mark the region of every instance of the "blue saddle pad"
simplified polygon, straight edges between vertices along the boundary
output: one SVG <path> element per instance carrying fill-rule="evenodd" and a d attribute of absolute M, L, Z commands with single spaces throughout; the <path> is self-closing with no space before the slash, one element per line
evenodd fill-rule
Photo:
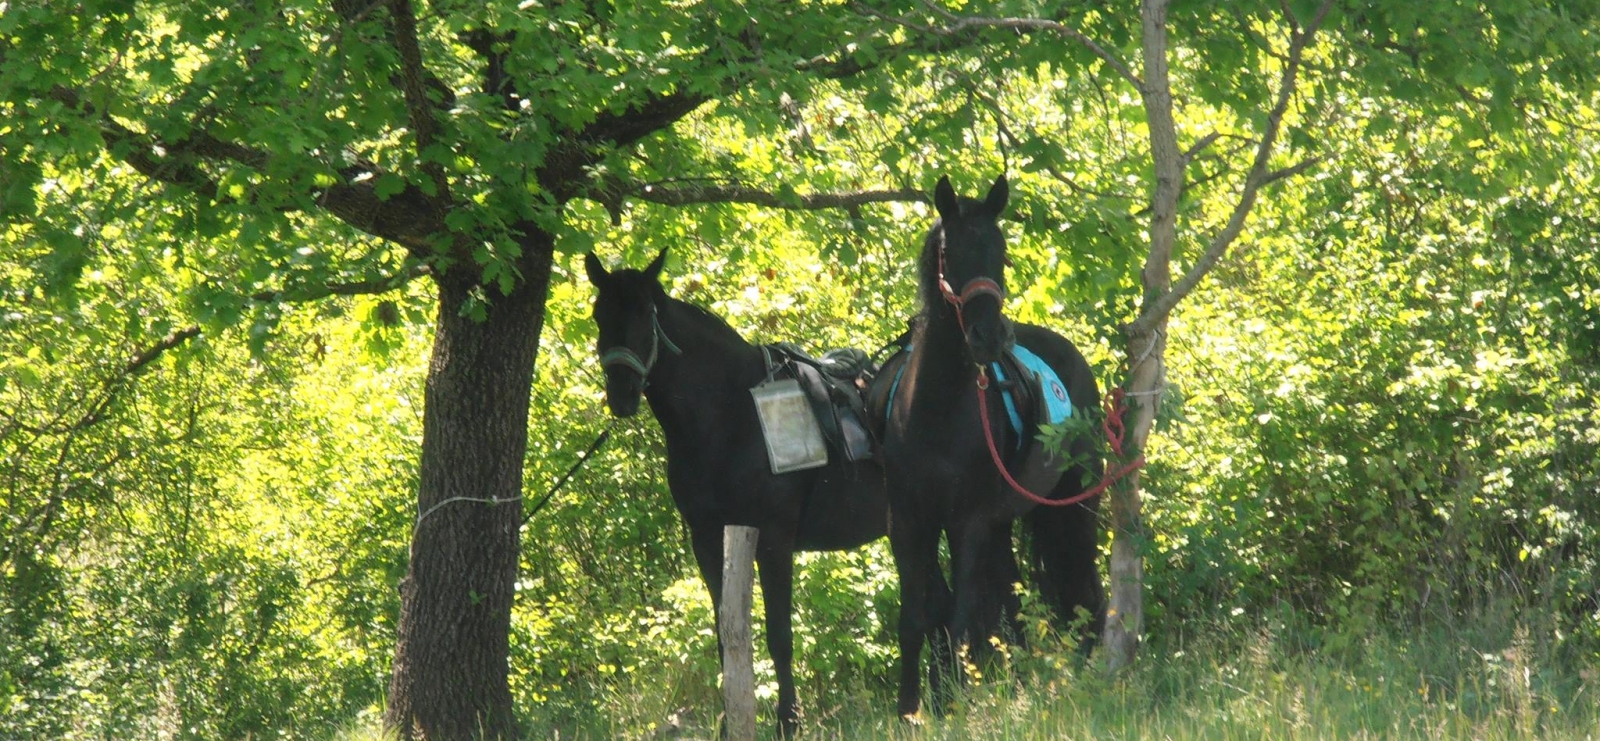
<path fill-rule="evenodd" d="M 1040 381 L 1040 393 L 1044 398 L 1048 419 L 1040 421 L 1044 424 L 1057 424 L 1072 416 L 1073 407 L 1065 386 L 1055 371 L 1040 356 L 1018 343 L 1012 350 L 1013 357 L 1030 373 L 1036 374 Z M 1019 447 L 1026 436 L 1021 415 L 1017 408 L 1013 393 L 1009 389 L 1002 387 L 1002 396 L 1012 430 L 1017 434 Z M 898 369 L 890 390 L 890 411 L 905 369 L 904 363 Z M 1003 382 L 1008 381 L 1000 363 L 991 363 L 991 371 L 996 381 Z M 912 347 L 908 344 L 905 349 L 909 351 Z"/>

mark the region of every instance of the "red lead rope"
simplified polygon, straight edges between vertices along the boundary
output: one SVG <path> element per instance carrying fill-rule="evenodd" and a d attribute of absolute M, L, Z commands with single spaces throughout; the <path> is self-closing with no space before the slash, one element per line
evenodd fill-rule
<path fill-rule="evenodd" d="M 1073 497 L 1062 499 L 1051 499 L 1032 493 L 1013 478 L 1007 469 L 998 451 L 989 420 L 986 391 L 989 384 L 985 369 L 980 365 L 978 369 L 977 388 L 980 416 L 988 448 L 994 463 L 1004 479 L 1014 491 L 1033 503 L 1048 506 L 1066 506 L 1078 503 L 1101 494 L 1112 484 L 1145 464 L 1143 454 L 1116 471 L 1104 475 L 1101 481 L 1093 487 Z M 945 256 L 942 242 L 939 249 L 939 286 L 943 298 L 955 308 L 959 327 L 965 335 L 963 309 L 966 302 L 977 295 L 990 294 L 1003 304 L 1004 295 L 998 284 L 990 278 L 980 276 L 969 280 L 958 296 L 945 278 Z M 1102 426 L 1113 453 L 1119 461 L 1123 456 L 1124 421 L 1123 417 L 1126 408 L 1123 389 L 1117 387 L 1104 399 L 1105 415 Z"/>
<path fill-rule="evenodd" d="M 1097 485 L 1075 496 L 1062 499 L 1051 499 L 1037 495 L 1025 488 L 1010 475 L 998 451 L 989 420 L 987 400 L 988 377 L 981 366 L 978 371 L 977 392 L 981 422 L 992 459 L 1003 478 L 1017 494 L 1036 504 L 1048 506 L 1066 506 L 1078 503 L 1101 494 L 1112 484 L 1144 465 L 1145 460 L 1142 454 L 1116 471 L 1107 473 Z M 1114 455 L 1118 459 L 1123 458 L 1123 441 L 1125 433 L 1123 418 L 1126 408 L 1123 389 L 1115 388 L 1105 399 L 1105 416 L 1102 427 Z"/>

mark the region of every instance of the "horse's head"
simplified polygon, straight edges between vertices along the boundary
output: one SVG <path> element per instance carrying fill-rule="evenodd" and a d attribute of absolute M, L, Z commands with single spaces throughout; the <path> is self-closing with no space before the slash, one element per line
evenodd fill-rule
<path fill-rule="evenodd" d="M 585 257 L 588 278 L 597 290 L 593 313 L 598 329 L 597 349 L 604 372 L 607 402 L 612 413 L 618 417 L 629 417 L 637 413 L 645 384 L 661 353 L 670 346 L 661 332 L 658 317 L 658 299 L 665 297 L 658 280 L 668 251 L 664 249 L 643 271 L 625 268 L 610 273 L 592 252 Z"/>
<path fill-rule="evenodd" d="M 927 259 L 936 260 L 938 298 L 953 305 L 965 336 L 967 347 L 973 361 L 982 365 L 994 362 L 1015 343 L 1011 324 L 1003 314 L 1006 256 L 1004 238 L 997 221 L 1008 200 L 1008 184 L 1003 174 L 996 179 L 983 201 L 957 196 L 947 177 L 942 177 L 936 186 L 934 202 L 940 218 L 929 237 L 929 248 L 937 251 L 937 255 Z"/>

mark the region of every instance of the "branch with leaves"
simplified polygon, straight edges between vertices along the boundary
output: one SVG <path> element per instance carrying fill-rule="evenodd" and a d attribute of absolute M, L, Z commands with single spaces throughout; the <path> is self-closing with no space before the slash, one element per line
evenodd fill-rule
<path fill-rule="evenodd" d="M 1293 98 L 1304 54 L 1331 8 L 1333 0 L 1324 0 L 1303 29 L 1293 24 L 1284 70 L 1279 80 L 1274 105 L 1267 114 L 1265 126 L 1256 147 L 1251 167 L 1246 175 L 1242 190 L 1226 224 L 1211 240 L 1202 256 L 1172 288 L 1146 304 L 1137 318 L 1124 329 L 1128 334 L 1133 335 L 1151 331 L 1179 302 L 1193 291 L 1204 277 L 1224 255 L 1240 234 L 1263 186 L 1305 172 L 1320 161 L 1320 157 L 1307 158 L 1291 166 L 1275 170 L 1269 169 L 1274 148 L 1282 129 L 1284 117 Z M 1194 154 L 1214 138 L 1214 133 L 1199 141 L 1178 159 L 1179 178 Z M 1289 23 L 1294 24 L 1293 15 L 1285 10 Z M 1172 126 L 1169 114 L 1166 125 Z"/>
<path fill-rule="evenodd" d="M 1144 84 L 1128 65 L 1100 44 L 1074 27 L 1053 20 L 1030 18 L 993 18 L 958 15 L 934 3 L 925 1 L 923 5 L 945 21 L 944 25 L 935 26 L 918 24 L 902 17 L 891 17 L 858 2 L 852 5 L 858 13 L 885 21 L 922 34 L 950 37 L 965 36 L 977 29 L 995 28 L 1023 32 L 1048 31 L 1063 36 L 1085 47 L 1101 59 L 1124 79 L 1140 89 Z"/>
<path fill-rule="evenodd" d="M 735 203 L 796 210 L 853 209 L 870 204 L 897 202 L 927 202 L 927 195 L 920 190 L 908 188 L 804 194 L 792 191 L 773 192 L 740 185 L 706 184 L 676 182 L 671 184 L 651 183 L 635 183 L 612 186 L 611 193 L 656 204 L 674 206 L 723 203 Z"/>

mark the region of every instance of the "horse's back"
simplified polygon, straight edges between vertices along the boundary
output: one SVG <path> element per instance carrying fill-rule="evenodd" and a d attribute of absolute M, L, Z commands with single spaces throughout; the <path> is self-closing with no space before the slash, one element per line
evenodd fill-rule
<path fill-rule="evenodd" d="M 1046 361 L 1066 385 L 1075 409 L 1097 409 L 1100 402 L 1100 391 L 1092 369 L 1083 355 L 1072 342 L 1053 330 L 1044 327 L 1019 322 L 1014 325 L 1017 343 L 1029 349 Z"/>

